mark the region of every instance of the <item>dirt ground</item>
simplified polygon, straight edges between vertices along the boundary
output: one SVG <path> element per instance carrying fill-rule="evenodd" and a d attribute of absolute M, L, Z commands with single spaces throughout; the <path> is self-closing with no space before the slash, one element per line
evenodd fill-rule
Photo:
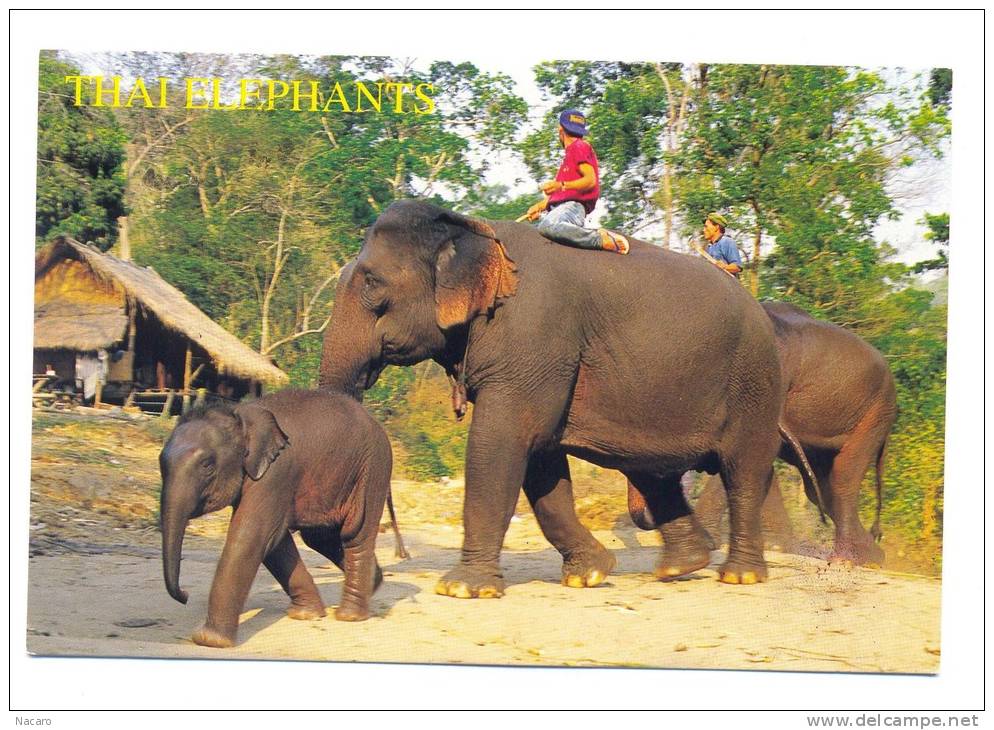
<path fill-rule="evenodd" d="M 260 571 L 245 607 L 235 649 L 204 649 L 188 639 L 204 619 L 208 594 L 228 517 L 222 512 L 192 522 L 185 545 L 180 584 L 191 594 L 187 605 L 174 602 L 164 590 L 157 529 L 157 455 L 170 425 L 154 420 L 39 413 L 33 432 L 27 651 L 37 655 L 277 659 L 456 664 L 754 669 L 800 671 L 937 673 L 940 661 L 940 580 L 933 578 L 872 569 L 828 567 L 821 559 L 769 552 L 770 581 L 760 586 L 731 586 L 717 583 L 715 569 L 724 556 L 716 551 L 710 567 L 682 580 L 663 583 L 652 578 L 660 537 L 636 530 L 624 515 L 625 495 L 614 478 L 605 478 L 603 494 L 593 484 L 578 490 L 578 514 L 619 560 L 615 573 L 597 589 L 571 589 L 560 585 L 561 560 L 544 538 L 523 501 L 509 529 L 502 560 L 508 590 L 500 600 L 458 600 L 434 594 L 436 580 L 459 560 L 462 485 L 458 480 L 429 484 L 394 481 L 394 495 L 403 535 L 412 558 L 397 560 L 390 531 L 381 534 L 377 552 L 386 578 L 372 602 L 373 618 L 361 624 L 337 623 L 330 615 L 321 621 L 299 622 L 284 616 L 288 600 L 269 573 Z M 342 573 L 297 541 L 331 614 L 341 595 Z"/>

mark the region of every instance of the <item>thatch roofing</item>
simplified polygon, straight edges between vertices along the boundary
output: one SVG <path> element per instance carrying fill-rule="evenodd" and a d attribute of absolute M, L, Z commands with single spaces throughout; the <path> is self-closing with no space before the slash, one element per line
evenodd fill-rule
<path fill-rule="evenodd" d="M 177 289 L 165 281 L 150 267 L 140 267 L 129 261 L 124 261 L 67 237 L 60 237 L 36 253 L 35 276 L 36 282 L 55 264 L 67 258 L 78 260 L 87 266 L 97 278 L 117 285 L 123 289 L 129 301 L 153 313 L 163 326 L 193 341 L 206 351 L 220 372 L 276 385 L 288 383 L 288 376 L 211 319 L 194 305 Z M 111 306 L 105 303 L 78 303 L 70 301 L 52 301 L 38 307 L 35 313 L 35 348 L 95 349 L 112 345 L 123 338 L 127 321 L 123 308 Z"/>
<path fill-rule="evenodd" d="M 35 328 L 34 347 L 46 349 L 65 348 L 82 351 L 94 350 L 107 347 L 122 340 L 129 319 L 122 307 L 99 302 L 51 301 L 37 305 L 35 312 Z"/>

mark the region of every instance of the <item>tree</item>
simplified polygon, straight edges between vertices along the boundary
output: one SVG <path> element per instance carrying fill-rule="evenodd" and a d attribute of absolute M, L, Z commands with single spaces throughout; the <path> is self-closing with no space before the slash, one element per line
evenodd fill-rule
<path fill-rule="evenodd" d="M 141 220 L 152 213 L 162 201 L 164 175 L 162 167 L 170 150 L 179 142 L 200 112 L 186 108 L 183 84 L 173 83 L 168 88 L 166 108 L 149 109 L 139 106 L 114 109 L 115 117 L 128 139 L 126 146 L 126 162 L 123 167 L 126 204 L 130 215 L 119 220 L 122 237 L 129 235 L 130 218 L 136 216 Z M 243 57 L 195 53 L 128 52 L 108 54 L 101 65 L 107 72 L 127 80 L 138 78 L 148 79 L 165 78 L 174 80 L 188 78 L 238 77 L 246 65 Z"/>
<path fill-rule="evenodd" d="M 43 245 L 53 234 L 66 233 L 84 242 L 92 242 L 105 251 L 116 241 L 117 219 L 125 213 L 123 168 L 125 136 L 111 112 L 106 109 L 74 105 L 74 97 L 64 77 L 81 74 L 78 69 L 57 59 L 52 52 L 42 52 L 39 67 L 37 194 L 36 199 L 36 245 Z"/>
<path fill-rule="evenodd" d="M 186 293 L 207 312 L 253 343 L 261 353 L 269 355 L 301 338 L 320 333 L 326 323 L 333 284 L 342 265 L 357 248 L 352 230 L 342 227 L 333 206 L 325 206 L 335 195 L 322 163 L 329 150 L 323 139 L 291 112 L 231 114 L 201 114 L 170 153 L 164 170 L 172 188 L 159 211 L 137 224 L 146 241 L 136 251 L 142 261 L 152 263 L 168 277 L 183 280 Z"/>
<path fill-rule="evenodd" d="M 949 135 L 949 120 L 944 111 L 908 87 L 892 88 L 879 73 L 838 67 L 716 65 L 705 68 L 696 82 L 684 145 L 674 161 L 678 169 L 680 202 L 687 221 L 699 221 L 711 209 L 728 211 L 733 228 L 751 233 L 749 285 L 758 296 L 761 253 L 765 239 L 776 240 L 776 249 L 768 262 L 767 293 L 795 301 L 838 322 L 842 295 L 894 272 L 876 268 L 882 259 L 871 232 L 880 218 L 897 215 L 888 186 L 899 169 L 914 163 L 916 157 L 941 154 L 941 142 Z"/>
<path fill-rule="evenodd" d="M 477 194 L 492 150 L 507 148 L 525 117 L 525 103 L 505 90 L 511 86 L 507 77 L 482 73 L 470 65 L 436 64 L 424 72 L 386 58 L 259 56 L 228 57 L 157 54 L 118 59 L 136 75 L 144 63 L 161 75 L 214 75 L 212 69 L 238 68 L 238 77 L 317 81 L 319 111 L 194 111 L 171 109 L 128 110 L 130 180 L 136 260 L 153 266 L 205 311 L 288 369 L 294 383 L 307 384 L 316 370 L 321 333 L 330 314 L 335 280 L 342 265 L 357 252 L 365 230 L 388 203 L 400 197 L 418 196 L 460 202 Z M 399 82 L 435 85 L 435 113 L 418 113 L 418 99 L 397 87 Z M 379 113 L 358 113 L 353 91 L 358 80 L 379 97 Z M 336 96 L 339 87 L 349 92 Z"/>

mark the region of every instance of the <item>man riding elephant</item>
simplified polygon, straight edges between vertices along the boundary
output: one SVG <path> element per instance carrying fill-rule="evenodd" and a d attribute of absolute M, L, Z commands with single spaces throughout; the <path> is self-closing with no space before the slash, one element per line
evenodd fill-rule
<path fill-rule="evenodd" d="M 705 219 L 703 225 L 703 236 L 709 243 L 706 252 L 714 265 L 732 275 L 738 277 L 742 270 L 742 260 L 735 242 L 726 233 L 728 222 L 726 217 L 720 213 L 712 212 Z"/>
<path fill-rule="evenodd" d="M 545 237 L 562 244 L 586 249 L 611 251 L 627 255 L 629 248 L 628 240 L 624 236 L 605 229 L 589 229 L 583 227 L 584 219 L 592 213 L 599 197 L 600 187 L 598 160 L 593 148 L 585 138 L 588 133 L 585 116 L 577 110 L 567 109 L 559 116 L 558 139 L 565 152 L 565 157 L 554 180 L 541 184 L 540 188 L 544 194 L 543 199 L 531 207 L 526 215 L 529 220 L 539 220 L 537 228 Z"/>

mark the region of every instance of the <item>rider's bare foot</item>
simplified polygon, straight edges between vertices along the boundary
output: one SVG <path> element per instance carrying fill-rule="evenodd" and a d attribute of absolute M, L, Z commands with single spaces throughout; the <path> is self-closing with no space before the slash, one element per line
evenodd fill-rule
<path fill-rule="evenodd" d="M 629 243 L 627 239 L 620 234 L 603 229 L 600 229 L 601 242 L 603 250 L 612 251 L 623 255 L 629 253 Z"/>

